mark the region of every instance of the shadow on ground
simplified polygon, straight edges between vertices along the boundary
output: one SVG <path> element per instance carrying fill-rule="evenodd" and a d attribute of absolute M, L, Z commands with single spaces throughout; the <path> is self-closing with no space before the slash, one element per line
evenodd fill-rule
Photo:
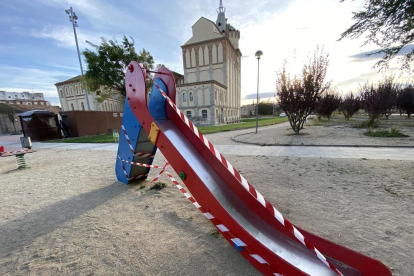
<path fill-rule="evenodd" d="M 0 258 L 9 255 L 18 250 L 33 243 L 36 238 L 47 234 L 67 223 L 98 207 L 108 201 L 115 198 L 129 189 L 135 187 L 125 185 L 119 182 L 114 182 L 113 184 L 57 202 L 13 220 L 0 226 L 0 243 L 1 247 L 0 252 Z"/>

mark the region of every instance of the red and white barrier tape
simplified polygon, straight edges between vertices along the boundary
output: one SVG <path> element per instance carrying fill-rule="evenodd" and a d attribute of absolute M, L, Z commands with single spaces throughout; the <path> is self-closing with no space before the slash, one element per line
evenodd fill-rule
<path fill-rule="evenodd" d="M 140 64 L 141 69 L 145 76 L 151 79 L 153 83 L 161 93 L 162 95 L 185 123 L 217 158 L 239 181 L 246 190 L 255 198 L 288 230 L 295 236 L 295 238 L 310 250 L 327 266 L 337 274 L 343 276 L 343 274 L 318 250 L 304 237 L 296 227 L 292 224 L 272 205 L 234 168 L 214 146 L 197 128 L 183 113 L 157 84 L 152 76 L 148 73 L 144 66 Z"/>
<path fill-rule="evenodd" d="M 33 151 L 29 149 L 23 149 L 21 150 L 5 152 L 0 152 L 0 157 L 6 157 L 14 155 L 29 153 L 30 153 Z"/>
<path fill-rule="evenodd" d="M 121 127 L 125 136 L 126 139 L 131 151 L 132 152 L 134 156 L 147 157 L 154 157 L 154 155 L 150 153 L 147 153 L 135 152 L 133 148 L 128 135 L 124 126 L 125 125 L 121 125 Z"/>
<path fill-rule="evenodd" d="M 162 173 L 164 173 L 166 169 L 169 165 L 170 164 L 166 161 L 164 162 L 166 162 L 162 169 L 157 175 L 149 184 L 148 186 L 151 186 L 154 182 L 158 180 Z"/>
<path fill-rule="evenodd" d="M 269 266 L 272 271 L 274 276 L 284 276 L 281 274 L 273 272 L 273 268 L 270 267 L 269 263 L 264 260 L 260 255 L 254 253 L 241 239 L 236 237 L 233 233 L 231 233 L 229 229 L 210 213 L 201 206 L 175 179 L 166 169 L 164 171 L 175 185 L 192 204 L 210 220 L 215 227 L 219 230 L 221 234 L 226 233 L 231 237 L 231 241 L 240 248 L 248 252 L 250 257 L 254 259 L 261 264 Z M 167 162 L 165 166 L 169 166 Z"/>
<path fill-rule="evenodd" d="M 124 166 L 122 162 L 122 160 L 118 154 L 119 161 L 120 159 L 120 164 L 125 175 L 128 180 L 133 180 L 137 179 L 142 178 L 148 175 L 147 173 L 138 175 L 137 176 L 129 177 Z"/>
<path fill-rule="evenodd" d="M 129 161 L 122 159 L 118 156 L 121 161 L 127 163 L 134 165 L 150 168 L 161 168 L 163 167 L 152 165 L 146 164 L 135 162 Z"/>

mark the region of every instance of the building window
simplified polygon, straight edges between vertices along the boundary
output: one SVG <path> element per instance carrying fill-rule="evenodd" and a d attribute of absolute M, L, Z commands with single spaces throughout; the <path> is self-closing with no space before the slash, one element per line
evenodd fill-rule
<path fill-rule="evenodd" d="M 186 111 L 186 115 L 188 118 L 192 118 L 192 112 L 190 111 Z"/>
<path fill-rule="evenodd" d="M 110 104 L 110 110 L 113 111 L 113 106 L 114 105 Z"/>
<path fill-rule="evenodd" d="M 190 102 L 193 102 L 193 94 L 191 91 L 189 94 Z"/>
<path fill-rule="evenodd" d="M 71 103 L 71 107 L 72 111 L 74 111 L 74 107 L 73 103 Z"/>
<path fill-rule="evenodd" d="M 203 119 L 207 119 L 207 110 L 202 110 L 202 117 Z"/>
<path fill-rule="evenodd" d="M 183 102 L 186 102 L 187 101 L 187 97 L 186 93 L 183 93 Z"/>
<path fill-rule="evenodd" d="M 83 111 L 85 111 L 84 103 L 82 101 L 81 106 Z"/>
<path fill-rule="evenodd" d="M 107 103 L 105 103 L 104 108 L 105 112 L 106 111 L 108 110 L 107 105 Z"/>

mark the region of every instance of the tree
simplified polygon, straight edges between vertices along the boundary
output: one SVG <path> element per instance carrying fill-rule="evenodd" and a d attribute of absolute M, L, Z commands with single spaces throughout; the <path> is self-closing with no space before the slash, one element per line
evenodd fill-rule
<path fill-rule="evenodd" d="M 356 22 L 344 32 L 341 35 L 340 40 L 347 37 L 354 39 L 360 37 L 363 33 L 368 33 L 363 45 L 372 43 L 377 45 L 382 48 L 367 55 L 372 55 L 383 54 L 382 58 L 374 66 L 381 70 L 388 68 L 389 63 L 398 53 L 402 54 L 401 61 L 401 70 L 411 71 L 410 64 L 414 59 L 414 48 L 411 44 L 414 40 L 414 1 L 410 0 L 365 0 L 364 10 L 355 12 L 353 18 Z M 404 53 L 399 53 L 404 47 L 408 48 L 408 52 Z M 339 1 L 344 2 L 345 0 Z"/>
<path fill-rule="evenodd" d="M 373 125 L 382 115 L 386 115 L 387 120 L 395 106 L 396 92 L 397 94 L 398 87 L 393 81 L 393 77 L 387 77 L 380 81 L 379 81 L 377 85 L 369 84 L 367 83 L 360 88 L 361 95 L 363 107 L 367 112 L 369 116 L 369 125 Z"/>
<path fill-rule="evenodd" d="M 320 99 L 317 103 L 317 104 L 315 108 L 315 113 L 316 111 L 319 120 L 321 120 L 321 117 L 326 117 L 330 120 L 331 116 L 334 111 L 338 109 L 341 103 L 341 99 L 337 93 L 335 92 L 326 92 Z"/>
<path fill-rule="evenodd" d="M 368 126 L 373 126 L 374 124 L 380 117 L 383 112 L 380 101 L 379 96 L 376 89 L 375 89 L 373 84 L 368 84 L 368 82 L 361 86 L 360 89 L 361 96 L 363 107 L 368 114 L 369 118 Z"/>
<path fill-rule="evenodd" d="M 398 94 L 396 102 L 397 108 L 404 111 L 407 115 L 407 119 L 409 119 L 412 113 L 413 115 L 414 111 L 414 86 L 410 84 L 403 89 L 400 90 Z"/>
<path fill-rule="evenodd" d="M 340 109 L 347 120 L 353 116 L 360 108 L 361 106 L 361 102 L 360 97 L 354 97 L 353 93 L 351 92 L 349 95 L 345 96 L 340 105 Z"/>
<path fill-rule="evenodd" d="M 261 115 L 273 115 L 274 105 L 275 104 L 271 102 L 269 98 L 269 100 L 265 102 L 260 102 L 258 106 L 258 114 Z"/>
<path fill-rule="evenodd" d="M 283 65 L 282 70 L 277 74 L 276 86 L 278 102 L 288 117 L 292 130 L 298 135 L 303 126 L 307 116 L 313 111 L 322 94 L 329 89 L 330 82 L 325 82 L 326 75 L 329 62 L 328 55 L 318 48 L 314 53 L 314 55 L 303 67 L 301 75 L 292 77 L 287 73 L 286 66 L 286 61 Z"/>
<path fill-rule="evenodd" d="M 382 115 L 386 115 L 386 120 L 388 120 L 389 116 L 395 110 L 396 104 L 397 93 L 399 89 L 399 85 L 395 84 L 393 81 L 394 77 L 388 77 L 390 78 L 385 78 L 381 83 L 380 81 L 377 88 L 379 91 L 377 92 L 381 95 L 380 96 L 381 103 L 383 107 L 383 111 Z"/>
<path fill-rule="evenodd" d="M 120 45 L 116 40 L 106 40 L 105 38 L 101 38 L 101 45 L 96 45 L 88 41 L 86 42 L 93 47 L 96 52 L 92 50 L 86 49 L 83 53 L 88 66 L 88 69 L 84 75 L 84 79 L 87 89 L 91 91 L 98 91 L 99 99 L 100 102 L 111 96 L 126 96 L 125 83 L 125 78 L 126 68 L 131 61 L 136 61 L 143 64 L 149 69 L 153 69 L 154 60 L 150 53 L 144 49 L 138 53 L 136 51 L 134 46 L 135 42 L 131 36 L 129 41 L 125 35 Z"/>

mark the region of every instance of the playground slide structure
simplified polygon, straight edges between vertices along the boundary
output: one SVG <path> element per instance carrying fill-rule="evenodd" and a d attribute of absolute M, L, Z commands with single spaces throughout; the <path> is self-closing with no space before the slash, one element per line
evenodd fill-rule
<path fill-rule="evenodd" d="M 128 67 L 125 83 L 127 94 L 123 120 L 124 135 L 120 135 L 116 173 L 119 180 L 126 183 L 138 178 L 146 178 L 155 153 L 158 147 L 193 196 L 185 192 L 179 184 L 175 183 L 198 209 L 210 220 L 228 242 L 234 246 L 242 255 L 264 275 L 291 276 L 313 275 L 318 276 L 344 275 L 349 276 L 388 276 L 392 275 L 388 268 L 380 262 L 307 232 L 293 225 L 287 220 L 229 163 L 175 105 L 175 84 L 173 76 L 169 70 L 163 67 L 156 72 L 154 77 L 144 68 L 133 60 Z M 154 83 L 148 103 L 145 80 L 148 76 Z M 138 169 L 133 169 L 132 164 L 140 164 Z"/>

